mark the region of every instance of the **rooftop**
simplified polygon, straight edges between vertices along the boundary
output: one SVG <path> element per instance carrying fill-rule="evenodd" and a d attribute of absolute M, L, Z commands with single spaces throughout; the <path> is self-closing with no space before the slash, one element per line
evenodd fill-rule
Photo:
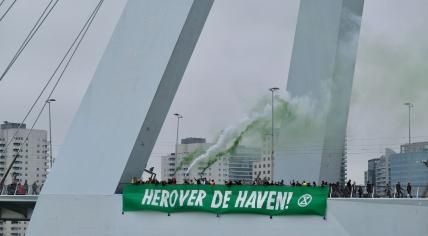
<path fill-rule="evenodd" d="M 0 129 L 15 129 L 19 128 L 26 129 L 26 124 L 15 123 L 6 121 L 4 121 L 4 123 L 0 125 Z"/>

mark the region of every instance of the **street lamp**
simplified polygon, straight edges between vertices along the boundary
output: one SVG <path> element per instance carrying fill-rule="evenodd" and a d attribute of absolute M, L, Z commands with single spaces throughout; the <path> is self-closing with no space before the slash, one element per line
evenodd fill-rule
<path fill-rule="evenodd" d="M 272 169 L 271 174 L 272 172 L 272 180 L 273 178 L 273 170 L 274 150 L 274 93 L 280 88 L 276 87 L 273 87 L 268 89 L 271 91 L 271 99 L 272 97 L 271 104 L 272 116 L 271 120 L 272 122 L 271 129 L 272 127 L 271 134 L 271 160 L 272 166 L 271 164 Z"/>
<path fill-rule="evenodd" d="M 52 139 L 52 134 L 51 117 L 51 103 L 56 101 L 55 99 L 51 98 L 46 101 L 46 103 L 48 103 L 49 122 L 49 135 L 50 155 L 50 169 L 52 169 L 53 162 L 53 158 Z"/>
<path fill-rule="evenodd" d="M 408 102 L 403 105 L 408 106 L 408 128 L 409 138 L 408 136 L 409 140 L 409 144 L 411 144 L 411 108 L 415 107 L 414 106 L 412 103 Z"/>
<path fill-rule="evenodd" d="M 179 131 L 180 119 L 181 119 L 184 117 L 180 114 L 176 113 L 173 115 L 177 117 L 177 126 L 176 139 L 175 152 L 175 156 L 177 159 L 178 153 L 177 155 L 178 151 L 178 147 Z"/>

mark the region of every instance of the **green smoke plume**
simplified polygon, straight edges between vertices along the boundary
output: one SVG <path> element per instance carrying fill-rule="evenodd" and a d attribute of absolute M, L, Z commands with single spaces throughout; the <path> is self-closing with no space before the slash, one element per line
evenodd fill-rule
<path fill-rule="evenodd" d="M 271 121 L 271 116 L 261 116 L 253 121 L 244 128 L 237 136 L 233 138 L 230 146 L 226 150 L 218 152 L 213 156 L 208 158 L 208 160 L 202 164 L 206 164 L 204 167 L 205 170 L 214 164 L 219 160 L 225 157 L 226 158 L 231 157 L 235 152 L 237 148 L 241 143 L 245 139 L 251 139 L 260 145 L 262 142 L 265 135 L 271 133 L 272 124 Z M 287 121 L 291 121 L 295 119 L 296 115 L 294 111 L 290 109 L 290 105 L 287 101 L 283 99 L 276 95 L 275 99 L 275 103 L 277 104 L 274 108 L 274 118 L 277 124 L 275 128 L 279 128 L 281 124 L 287 123 Z M 265 99 L 265 108 L 268 101 L 270 100 Z M 257 112 L 262 112 L 259 107 L 259 109 Z"/>
<path fill-rule="evenodd" d="M 200 147 L 198 147 L 198 148 L 191 152 L 190 154 L 183 158 L 179 164 L 176 168 L 173 174 L 175 175 L 177 171 L 181 170 L 183 167 L 188 165 L 198 156 L 203 153 L 203 149 Z"/>

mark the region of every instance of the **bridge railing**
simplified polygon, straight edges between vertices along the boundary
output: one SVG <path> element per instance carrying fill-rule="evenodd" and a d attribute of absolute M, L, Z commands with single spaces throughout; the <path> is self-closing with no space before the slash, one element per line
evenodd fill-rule
<path fill-rule="evenodd" d="M 0 186 L 0 191 L 1 189 L 0 195 L 37 195 L 40 193 L 41 189 L 44 186 L 40 185 L 24 185 L 14 184 L 10 184 L 8 185 Z"/>
<path fill-rule="evenodd" d="M 407 185 L 401 186 L 401 191 L 398 190 L 395 185 L 391 186 L 365 186 L 361 185 L 343 186 L 331 185 L 329 186 L 330 190 L 329 197 L 332 198 L 424 198 L 428 197 L 428 184 L 426 185 L 412 185 L 412 188 L 410 194 L 407 191 Z M 43 185 L 28 185 L 10 184 L 8 185 L 0 186 L 0 195 L 38 195 L 42 189 Z"/>
<path fill-rule="evenodd" d="M 377 185 L 367 186 L 360 185 L 342 186 L 330 185 L 330 198 L 424 198 L 428 197 L 428 184 L 426 185 L 412 185 L 409 193 L 407 190 L 407 185 L 400 186 L 402 187 L 397 189 L 396 185 L 386 186 L 375 186 Z"/>

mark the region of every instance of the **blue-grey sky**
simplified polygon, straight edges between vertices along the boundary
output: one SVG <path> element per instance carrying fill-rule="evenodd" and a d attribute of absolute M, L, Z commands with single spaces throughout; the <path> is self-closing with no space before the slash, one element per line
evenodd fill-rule
<path fill-rule="evenodd" d="M 299 1 L 266 0 L 216 0 L 212 9 L 159 137 L 149 165 L 159 165 L 160 155 L 174 151 L 176 119 L 171 115 L 177 111 L 183 114 L 181 137 L 207 137 L 210 141 L 218 131 L 235 122 L 262 97 L 269 93 L 268 87 L 277 86 L 285 90 L 292 48 Z M 387 147 L 398 150 L 399 145 L 407 140 L 407 114 L 403 103 L 409 101 L 414 102 L 413 125 L 414 141 L 428 140 L 428 113 L 425 108 L 428 97 L 427 89 L 428 35 L 426 26 L 428 2 L 421 0 L 406 1 L 392 0 L 366 1 L 362 21 L 360 40 L 348 127 L 348 176 L 361 182 L 368 159 L 376 157 Z M 0 85 L 0 120 L 20 121 L 61 57 L 96 4 L 97 0 L 61 0 L 58 5 Z M 54 96 L 58 100 L 53 107 L 53 132 L 55 151 L 59 150 L 72 120 L 125 3 L 118 0 L 106 0 L 100 12 Z M 20 0 L 0 24 L 0 71 L 5 67 L 49 0 L 24 1 Z M 47 129 L 47 116 L 43 116 L 37 127 Z M 2 5 L 0 14 L 5 10 Z"/>

